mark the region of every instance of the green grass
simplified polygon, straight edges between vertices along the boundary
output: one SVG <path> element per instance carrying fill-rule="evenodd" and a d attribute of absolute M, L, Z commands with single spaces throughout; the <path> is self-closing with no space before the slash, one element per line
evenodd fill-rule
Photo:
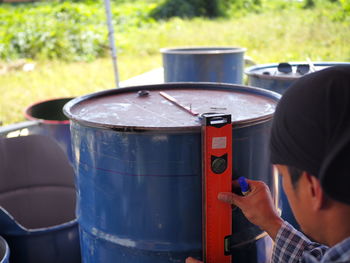
<path fill-rule="evenodd" d="M 0 119 L 4 125 L 24 120 L 23 113 L 24 109 L 31 104 L 42 100 L 65 97 L 77 96 L 101 90 L 114 88 L 115 85 L 111 59 L 99 59 L 94 62 L 89 62 L 69 63 L 56 61 L 52 62 L 38 62 L 35 70 L 27 73 L 23 72 L 11 72 L 5 75 L 0 75 Z M 122 56 L 118 62 L 120 67 L 119 74 L 125 79 L 141 73 L 150 68 L 157 67 L 161 64 L 159 57 L 153 56 L 144 57 L 140 62 L 140 57 L 128 56 Z"/>
<path fill-rule="evenodd" d="M 146 71 L 162 65 L 159 49 L 163 47 L 186 46 L 238 46 L 247 48 L 247 55 L 254 59 L 258 64 L 286 61 L 305 61 L 308 57 L 314 61 L 350 61 L 350 32 L 349 21 L 338 21 L 333 18 L 337 10 L 333 8 L 320 8 L 308 10 L 294 9 L 267 12 L 260 14 L 249 14 L 245 16 L 228 19 L 209 20 L 200 18 L 191 20 L 173 19 L 166 22 L 153 23 L 138 29 L 120 32 L 116 36 L 117 46 L 119 50 L 118 63 L 120 79 L 124 80 Z M 5 124 L 23 121 L 23 109 L 32 103 L 42 100 L 60 97 L 77 96 L 100 90 L 114 88 L 114 81 L 111 61 L 108 57 L 91 62 L 70 63 L 55 61 L 37 61 L 37 67 L 32 73 L 12 72 L 5 75 L 0 75 L 0 119 Z"/>

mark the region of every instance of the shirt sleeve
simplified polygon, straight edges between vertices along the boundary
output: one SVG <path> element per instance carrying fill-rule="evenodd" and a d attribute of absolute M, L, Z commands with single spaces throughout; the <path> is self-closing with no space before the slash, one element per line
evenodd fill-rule
<path fill-rule="evenodd" d="M 284 222 L 277 234 L 271 260 L 272 263 L 305 263 L 303 256 L 304 252 L 308 252 L 307 254 L 311 255 L 316 259 L 320 260 L 328 248 L 328 247 L 317 243 L 310 240 L 303 234 L 292 227 L 288 222 Z"/>

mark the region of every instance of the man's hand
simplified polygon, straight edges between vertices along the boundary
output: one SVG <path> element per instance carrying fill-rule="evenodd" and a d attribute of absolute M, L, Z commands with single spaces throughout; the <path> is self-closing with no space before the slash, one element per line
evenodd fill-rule
<path fill-rule="evenodd" d="M 250 192 L 245 196 L 241 196 L 234 193 L 219 193 L 218 199 L 222 201 L 230 204 L 235 205 L 240 208 L 247 219 L 252 223 L 258 226 L 269 234 L 270 237 L 274 240 L 276 236 L 278 231 L 282 225 L 283 221 L 278 214 L 272 200 L 271 194 L 268 187 L 265 183 L 259 181 L 247 180 L 250 188 Z M 197 261 L 189 261 L 189 263 L 195 262 Z"/>
<path fill-rule="evenodd" d="M 247 180 L 250 188 L 250 192 L 246 196 L 241 196 L 231 192 L 219 193 L 218 199 L 228 204 L 235 205 L 240 208 L 247 219 L 252 223 L 258 226 L 262 229 L 267 232 L 272 239 L 275 239 L 278 231 L 282 225 L 283 221 L 278 214 L 274 205 L 270 191 L 267 185 L 260 181 Z M 186 263 L 201 263 L 203 262 L 190 257 L 186 259 Z"/>

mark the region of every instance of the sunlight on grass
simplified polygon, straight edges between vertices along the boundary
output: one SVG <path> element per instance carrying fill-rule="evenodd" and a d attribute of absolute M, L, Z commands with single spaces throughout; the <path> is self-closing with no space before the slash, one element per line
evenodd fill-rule
<path fill-rule="evenodd" d="M 14 72 L 0 76 L 0 90 L 1 94 L 0 99 L 0 120 L 5 124 L 21 121 L 23 120 L 23 112 L 25 108 L 33 103 L 43 100 L 64 97 L 78 96 L 101 90 L 115 88 L 115 82 L 111 58 L 97 59 L 95 62 L 85 63 L 44 62 L 39 63 L 33 72 Z M 121 56 L 118 61 L 121 66 L 119 72 L 121 81 L 156 67 L 160 67 L 160 57 L 148 56 L 141 60 L 133 56 Z"/>
<path fill-rule="evenodd" d="M 332 21 L 329 15 L 330 10 L 299 10 L 290 11 L 278 11 L 261 14 L 250 14 L 244 17 L 218 20 L 198 19 L 189 20 L 175 19 L 150 25 L 146 28 L 131 30 L 116 36 L 118 55 L 118 64 L 121 81 L 131 77 L 162 65 L 159 49 L 163 47 L 194 46 L 238 46 L 247 48 L 247 53 L 257 64 L 287 61 L 305 61 L 308 57 L 315 61 L 350 61 L 350 28 L 347 23 Z M 101 90 L 114 88 L 114 80 L 111 59 L 105 58 L 89 63 L 37 62 L 37 67 L 32 73 L 12 72 L 0 76 L 0 120 L 5 124 L 22 121 L 24 108 L 33 103 L 42 100 L 63 97 L 77 96 Z"/>

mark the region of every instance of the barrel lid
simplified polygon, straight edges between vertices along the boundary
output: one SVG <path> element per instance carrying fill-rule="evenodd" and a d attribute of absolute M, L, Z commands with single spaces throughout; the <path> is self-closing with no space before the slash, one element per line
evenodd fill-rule
<path fill-rule="evenodd" d="M 200 47 L 183 47 L 163 48 L 159 50 L 162 54 L 166 54 L 187 55 L 208 55 L 212 54 L 214 55 L 221 54 L 240 53 L 244 53 L 246 50 L 246 48 L 238 47 L 229 47 L 225 46 L 217 47 L 204 47 L 198 46 Z"/>
<path fill-rule="evenodd" d="M 286 63 L 264 64 L 250 67 L 245 70 L 245 74 L 256 77 L 266 79 L 276 79 L 290 81 L 296 80 L 304 75 L 327 68 L 328 67 L 339 65 L 349 65 L 350 63 L 342 62 L 289 62 L 291 63 Z"/>
<path fill-rule="evenodd" d="M 161 96 L 160 92 L 164 92 L 174 98 L 180 103 L 194 112 L 201 113 L 205 113 L 210 112 L 231 114 L 233 123 L 240 125 L 248 124 L 266 120 L 271 118 L 280 95 L 273 92 L 257 88 L 227 84 L 205 83 L 168 83 L 166 84 L 139 86 L 109 90 L 96 93 L 77 98 L 67 103 L 64 107 L 65 114 L 72 120 L 88 126 L 118 129 L 125 131 L 132 130 L 179 130 L 199 129 L 201 125 L 198 116 L 194 116 L 188 112 Z"/>

